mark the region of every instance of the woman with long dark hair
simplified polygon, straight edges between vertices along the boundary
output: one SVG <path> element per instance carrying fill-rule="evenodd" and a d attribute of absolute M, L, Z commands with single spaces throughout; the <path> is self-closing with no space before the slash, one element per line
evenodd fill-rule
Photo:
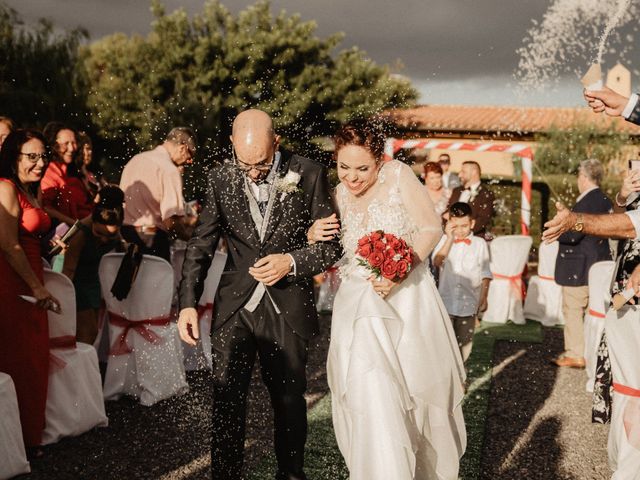
<path fill-rule="evenodd" d="M 8 373 L 15 384 L 25 444 L 30 448 L 40 445 L 42 432 L 45 426 L 45 410 L 47 394 L 49 359 L 49 336 L 46 309 L 59 311 L 60 304 L 43 285 L 43 269 L 41 257 L 41 237 L 49 231 L 52 222 L 42 207 L 39 198 L 39 185 L 47 167 L 48 155 L 45 138 L 39 132 L 32 130 L 17 130 L 7 136 L 0 153 L 0 288 L 3 297 L 0 303 L 0 371 Z M 35 299 L 35 303 L 28 302 L 29 297 Z"/>

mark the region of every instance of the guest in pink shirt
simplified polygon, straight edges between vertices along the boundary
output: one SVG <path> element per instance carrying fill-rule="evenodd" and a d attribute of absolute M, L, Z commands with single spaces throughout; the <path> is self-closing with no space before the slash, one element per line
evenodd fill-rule
<path fill-rule="evenodd" d="M 186 240 L 190 238 L 194 218 L 186 216 L 182 187 L 181 167 L 192 162 L 196 146 L 195 136 L 189 128 L 177 127 L 170 131 L 163 144 L 150 151 L 146 151 L 136 155 L 126 164 L 121 176 L 120 187 L 125 193 L 124 225 L 122 229 L 122 235 L 127 241 L 140 245 L 143 254 L 155 255 L 170 260 L 170 241 L 172 236 Z"/>

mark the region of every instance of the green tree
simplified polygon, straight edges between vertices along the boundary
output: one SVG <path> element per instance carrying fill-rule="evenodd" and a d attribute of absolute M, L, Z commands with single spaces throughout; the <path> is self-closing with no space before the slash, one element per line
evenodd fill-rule
<path fill-rule="evenodd" d="M 289 146 L 308 154 L 314 149 L 312 139 L 332 134 L 339 123 L 355 116 L 369 116 L 387 108 L 405 106 L 415 101 L 417 93 L 407 81 L 392 75 L 387 67 L 378 66 L 357 48 L 334 53 L 342 38 L 341 33 L 322 39 L 315 35 L 316 23 L 302 21 L 298 15 L 272 14 L 269 2 L 261 1 L 234 16 L 217 0 L 208 0 L 200 13 L 190 19 L 182 9 L 168 15 L 159 0 L 153 0 L 152 10 L 155 17 L 150 34 L 145 37 L 115 34 L 93 43 L 82 54 L 89 87 L 88 105 L 101 135 L 116 142 L 128 137 L 135 143 L 128 148 L 142 148 L 155 144 L 171 126 L 182 124 L 194 128 L 204 148 L 205 158 L 214 158 L 228 142 L 231 120 L 238 112 L 251 107 L 263 109 L 273 116 L 277 129 Z"/>
<path fill-rule="evenodd" d="M 9 116 L 22 125 L 42 126 L 47 122 L 54 119 L 66 121 L 86 129 L 89 119 L 86 107 L 85 89 L 77 68 L 78 45 L 86 36 L 86 32 L 80 29 L 58 34 L 54 32 L 52 24 L 42 19 L 34 28 L 26 28 L 16 12 L 4 4 L 0 2 L 0 114 Z"/>
<path fill-rule="evenodd" d="M 619 157 L 624 147 L 630 143 L 630 139 L 628 135 L 620 132 L 611 127 L 604 131 L 594 124 L 576 123 L 569 129 L 551 128 L 547 133 L 536 136 L 536 141 L 539 145 L 535 153 L 535 164 L 545 174 L 572 174 L 576 172 L 580 161 L 589 158 L 599 159 L 605 167 L 610 161 Z"/>

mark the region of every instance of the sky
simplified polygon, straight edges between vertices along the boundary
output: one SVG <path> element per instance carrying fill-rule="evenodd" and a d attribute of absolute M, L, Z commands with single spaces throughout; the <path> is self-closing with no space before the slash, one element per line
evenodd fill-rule
<path fill-rule="evenodd" d="M 378 63 L 391 65 L 397 72 L 409 77 L 421 94 L 420 103 L 431 104 L 564 106 L 582 105 L 581 86 L 576 76 L 565 77 L 553 88 L 518 95 L 513 75 L 519 59 L 516 49 L 522 46 L 527 32 L 533 21 L 540 21 L 552 0 L 276 0 L 271 1 L 274 12 L 299 13 L 302 19 L 316 21 L 318 34 L 324 37 L 336 32 L 343 32 L 345 36 L 341 49 L 355 45 L 366 51 L 369 57 Z M 56 26 L 63 28 L 85 27 L 93 40 L 115 32 L 147 34 L 152 18 L 148 0 L 5 0 L 29 25 L 42 17 L 50 18 Z M 201 11 L 204 0 L 164 0 L 167 11 L 182 7 L 189 13 Z M 245 0 L 222 0 L 234 14 L 255 2 Z"/>

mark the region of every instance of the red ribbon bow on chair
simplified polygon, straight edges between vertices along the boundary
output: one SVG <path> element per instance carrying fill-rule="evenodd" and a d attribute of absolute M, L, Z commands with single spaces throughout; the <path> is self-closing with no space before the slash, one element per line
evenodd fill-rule
<path fill-rule="evenodd" d="M 522 274 L 519 274 L 511 276 L 504 275 L 498 274 L 492 272 L 494 279 L 504 279 L 509 281 L 511 286 L 516 294 L 518 299 L 522 300 L 524 296 L 524 286 L 522 280 Z"/>
<path fill-rule="evenodd" d="M 124 330 L 112 345 L 109 354 L 112 355 L 122 355 L 130 353 L 134 350 L 127 344 L 127 336 L 132 329 L 148 342 L 154 344 L 160 344 L 162 340 L 155 332 L 148 328 L 150 326 L 164 326 L 170 324 L 170 315 L 136 321 L 132 321 L 114 313 L 109 311 L 109 321 L 112 325 L 123 328 Z"/>
<path fill-rule="evenodd" d="M 72 350 L 76 348 L 76 337 L 72 335 L 68 335 L 66 336 L 53 337 L 49 339 L 49 370 L 50 374 L 63 369 L 68 365 L 62 358 L 56 356 L 50 349 L 57 349 Z"/>

